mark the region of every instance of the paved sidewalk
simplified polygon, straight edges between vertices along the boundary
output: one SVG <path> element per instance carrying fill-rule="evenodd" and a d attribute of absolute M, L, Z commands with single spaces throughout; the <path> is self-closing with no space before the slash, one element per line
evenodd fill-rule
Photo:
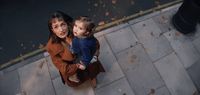
<path fill-rule="evenodd" d="M 15 65 L 0 71 L 0 95 L 197 95 L 198 91 L 200 91 L 200 73 L 199 75 L 200 67 L 200 25 L 198 25 L 196 34 L 184 36 L 175 30 L 171 23 L 171 18 L 181 4 L 178 4 L 173 6 L 138 18 L 102 31 L 95 34 L 101 45 L 100 56 L 100 60 L 105 68 L 107 73 L 101 73 L 98 77 L 98 84 L 97 88 L 93 89 L 88 81 L 76 88 L 71 88 L 62 84 L 60 77 L 49 56 L 46 52 L 23 61 Z"/>

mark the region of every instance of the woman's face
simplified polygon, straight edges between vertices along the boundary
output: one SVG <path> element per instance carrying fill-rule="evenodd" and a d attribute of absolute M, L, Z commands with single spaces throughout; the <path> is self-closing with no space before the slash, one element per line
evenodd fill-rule
<path fill-rule="evenodd" d="M 63 20 L 58 20 L 60 19 L 56 18 L 52 20 L 52 30 L 56 36 L 58 36 L 60 38 L 65 38 L 67 36 L 68 32 L 68 27 L 67 23 Z"/>

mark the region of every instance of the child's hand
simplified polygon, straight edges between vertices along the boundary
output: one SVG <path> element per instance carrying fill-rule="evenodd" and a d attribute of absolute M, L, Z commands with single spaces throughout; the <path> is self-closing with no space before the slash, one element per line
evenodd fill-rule
<path fill-rule="evenodd" d="M 85 65 L 78 63 L 80 64 L 77 64 L 79 69 L 84 70 L 86 69 Z"/>
<path fill-rule="evenodd" d="M 97 62 L 97 56 L 93 56 L 92 60 L 89 62 L 92 63 Z"/>

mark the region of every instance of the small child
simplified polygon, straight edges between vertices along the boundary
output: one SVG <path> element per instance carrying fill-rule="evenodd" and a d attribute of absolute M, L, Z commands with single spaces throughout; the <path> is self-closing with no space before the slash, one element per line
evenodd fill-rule
<path fill-rule="evenodd" d="M 96 53 L 97 45 L 96 47 L 97 40 L 93 35 L 94 30 L 95 26 L 91 19 L 85 16 L 80 16 L 82 17 L 77 18 L 74 23 L 73 31 L 74 37 L 72 41 L 71 50 L 71 52 L 77 56 L 77 59 L 78 63 L 83 64 L 78 66 L 80 67 L 78 68 L 82 68 L 82 70 L 86 69 L 90 63 L 97 61 L 97 56 L 95 56 L 95 51 Z M 70 81 L 79 82 L 79 80 L 77 76 L 77 74 L 75 74 L 69 77 L 69 79 Z"/>

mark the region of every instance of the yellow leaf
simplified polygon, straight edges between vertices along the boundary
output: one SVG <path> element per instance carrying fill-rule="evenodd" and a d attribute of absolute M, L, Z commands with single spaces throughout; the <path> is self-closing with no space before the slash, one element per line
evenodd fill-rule
<path fill-rule="evenodd" d="M 104 25 L 106 23 L 103 21 L 101 21 L 97 24 L 100 25 Z"/>

